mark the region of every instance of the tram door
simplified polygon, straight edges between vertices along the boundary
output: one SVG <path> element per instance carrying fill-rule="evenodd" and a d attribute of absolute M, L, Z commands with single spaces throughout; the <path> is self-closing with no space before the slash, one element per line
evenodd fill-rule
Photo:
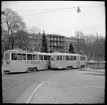
<path fill-rule="evenodd" d="M 47 56 L 48 58 L 48 69 L 52 68 L 51 67 L 51 63 L 50 59 L 51 61 L 51 56 Z"/>
<path fill-rule="evenodd" d="M 16 53 L 12 53 L 12 54 L 11 58 L 12 56 L 11 64 L 11 71 L 14 72 L 25 72 L 27 69 L 26 58 L 26 54 Z"/>

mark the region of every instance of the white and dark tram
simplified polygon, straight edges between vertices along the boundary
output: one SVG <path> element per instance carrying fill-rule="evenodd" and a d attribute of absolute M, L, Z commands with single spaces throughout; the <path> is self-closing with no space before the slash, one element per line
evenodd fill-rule
<path fill-rule="evenodd" d="M 41 70 L 54 69 L 67 69 L 78 68 L 86 66 L 87 58 L 87 56 L 78 54 L 62 53 L 54 52 L 56 53 L 51 53 L 35 52 L 30 52 L 23 50 L 16 49 L 12 50 L 8 50 L 5 52 L 4 53 L 4 63 L 3 72 L 7 73 L 12 72 L 28 72 Z"/>

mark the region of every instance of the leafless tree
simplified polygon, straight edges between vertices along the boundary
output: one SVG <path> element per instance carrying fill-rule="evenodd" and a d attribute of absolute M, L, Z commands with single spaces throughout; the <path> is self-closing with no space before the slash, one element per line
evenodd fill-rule
<path fill-rule="evenodd" d="M 76 31 L 75 34 L 76 40 L 77 42 L 76 47 L 77 53 L 84 54 L 86 49 L 85 48 L 85 34 L 81 31 Z"/>
<path fill-rule="evenodd" d="M 41 33 L 41 30 L 37 27 L 35 26 L 31 28 L 30 31 L 35 34 L 37 33 Z"/>
<path fill-rule="evenodd" d="M 16 33 L 21 30 L 25 30 L 26 27 L 25 24 L 22 19 L 16 12 L 11 10 L 12 9 L 7 8 L 5 9 L 4 9 L 2 13 L 3 13 L 2 16 L 2 28 L 6 33 L 7 31 L 7 33 L 9 40 L 9 48 L 12 49 L 14 48 L 14 42 L 15 38 L 14 37 L 14 33 Z"/>

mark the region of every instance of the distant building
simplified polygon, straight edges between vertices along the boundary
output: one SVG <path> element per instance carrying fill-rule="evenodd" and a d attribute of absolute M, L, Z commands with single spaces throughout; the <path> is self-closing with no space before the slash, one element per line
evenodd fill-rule
<path fill-rule="evenodd" d="M 75 53 L 76 51 L 76 46 L 75 48 L 77 41 L 74 37 L 65 37 L 65 52 L 68 53 L 69 51 L 70 42 L 73 46 L 74 50 Z"/>
<path fill-rule="evenodd" d="M 63 36 L 55 34 L 48 34 L 46 35 L 47 39 L 48 51 L 49 52 L 65 52 L 65 36 Z"/>
<path fill-rule="evenodd" d="M 79 39 L 79 40 L 74 37 L 67 37 L 56 34 L 45 34 L 47 42 L 48 52 L 63 52 L 64 54 L 64 52 L 68 53 L 69 51 L 69 47 L 70 43 L 72 43 L 74 50 L 75 53 L 78 53 L 77 48 L 78 47 L 80 47 L 82 52 L 84 50 L 82 48 L 83 46 L 85 42 L 85 40 L 83 39 Z M 29 34 L 28 47 L 29 50 L 34 51 L 41 51 L 41 47 L 42 35 L 40 34 Z"/>

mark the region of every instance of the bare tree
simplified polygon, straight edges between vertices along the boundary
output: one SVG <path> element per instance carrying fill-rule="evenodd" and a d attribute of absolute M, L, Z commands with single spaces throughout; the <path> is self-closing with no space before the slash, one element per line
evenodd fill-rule
<path fill-rule="evenodd" d="M 15 42 L 15 47 L 18 48 L 22 49 L 27 50 L 28 46 L 29 38 L 29 34 L 27 32 L 23 31 L 20 31 L 16 33 L 15 38 L 16 39 Z"/>
<path fill-rule="evenodd" d="M 83 54 L 84 52 L 85 54 L 85 49 L 86 51 L 85 46 L 85 34 L 81 31 L 77 31 L 76 30 L 75 35 L 77 42 L 76 47 L 77 53 Z"/>
<path fill-rule="evenodd" d="M 35 34 L 37 33 L 41 33 L 41 30 L 35 26 L 31 28 L 30 31 Z"/>
<path fill-rule="evenodd" d="M 3 30 L 5 30 L 6 31 L 8 36 L 9 36 L 9 46 L 12 50 L 14 47 L 14 33 L 19 32 L 17 31 L 24 30 L 26 28 L 25 24 L 22 20 L 22 19 L 16 12 L 11 10 L 12 9 L 7 8 L 3 10 L 2 21 L 2 26 Z"/>

